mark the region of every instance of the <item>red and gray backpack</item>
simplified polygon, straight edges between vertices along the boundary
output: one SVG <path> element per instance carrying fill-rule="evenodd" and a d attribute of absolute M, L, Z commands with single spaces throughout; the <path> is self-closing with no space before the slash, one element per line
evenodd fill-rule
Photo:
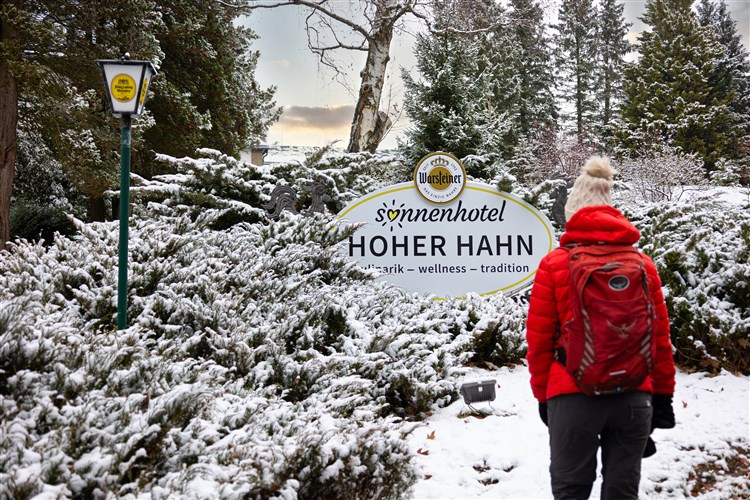
<path fill-rule="evenodd" d="M 562 348 L 558 350 L 558 357 L 584 393 L 591 395 L 618 393 L 636 389 L 653 369 L 656 347 L 652 330 L 655 323 L 655 308 L 649 292 L 647 272 L 642 254 L 631 245 L 599 244 L 567 247 L 570 278 L 570 291 L 573 316 L 562 327 Z"/>

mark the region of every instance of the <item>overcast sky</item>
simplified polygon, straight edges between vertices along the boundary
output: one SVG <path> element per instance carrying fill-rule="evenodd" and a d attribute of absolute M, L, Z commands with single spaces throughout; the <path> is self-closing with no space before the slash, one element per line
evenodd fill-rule
<path fill-rule="evenodd" d="M 317 58 L 308 50 L 302 10 L 293 6 L 274 9 L 263 9 L 256 11 L 245 21 L 260 38 L 253 43 L 253 48 L 262 52 L 255 77 L 264 88 L 271 85 L 277 86 L 276 103 L 285 108 L 281 120 L 270 129 L 268 144 L 304 146 L 321 146 L 338 139 L 337 147 L 347 147 L 358 83 L 357 77 L 364 63 L 364 54 L 340 52 L 342 67 L 348 74 L 349 90 L 337 82 L 332 71 L 318 64 Z M 412 51 L 414 35 L 403 34 L 397 37 L 391 49 L 390 76 L 387 82 L 381 109 L 385 107 L 389 99 L 400 107 L 403 89 L 400 79 L 400 68 L 413 69 L 415 60 Z M 726 0 L 746 46 L 750 46 L 750 0 Z M 644 13 L 645 0 L 625 0 L 624 15 L 633 24 L 629 38 L 634 39 L 645 26 L 638 18 Z M 396 138 L 408 126 L 405 115 L 398 122 L 380 147 L 391 148 L 396 146 Z"/>

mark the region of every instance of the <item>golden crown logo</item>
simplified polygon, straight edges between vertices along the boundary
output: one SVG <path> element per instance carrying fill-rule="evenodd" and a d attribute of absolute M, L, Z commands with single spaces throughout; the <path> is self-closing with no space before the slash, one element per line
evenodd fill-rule
<path fill-rule="evenodd" d="M 437 157 L 437 158 L 430 162 L 430 164 L 434 167 L 446 167 L 449 165 L 449 161 L 446 159 L 442 157 Z"/>

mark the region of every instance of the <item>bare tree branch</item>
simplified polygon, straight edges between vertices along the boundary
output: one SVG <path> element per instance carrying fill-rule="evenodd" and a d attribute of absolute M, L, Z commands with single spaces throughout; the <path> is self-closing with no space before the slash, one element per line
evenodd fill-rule
<path fill-rule="evenodd" d="M 338 49 L 361 50 L 368 50 L 364 47 L 365 41 L 358 46 L 348 46 L 339 41 L 334 31 L 334 37 L 337 43 L 329 46 L 322 46 L 318 44 L 322 37 L 317 27 L 311 20 L 316 15 L 313 11 L 306 17 L 305 22 L 308 41 L 308 47 L 310 51 L 317 55 L 319 63 L 333 71 L 335 81 L 344 87 L 350 94 L 354 94 L 354 90 L 348 81 L 346 72 L 342 70 L 340 66 L 328 53 Z M 323 22 L 319 18 L 315 22 Z M 324 24 L 330 30 L 330 25 Z"/>
<path fill-rule="evenodd" d="M 216 0 L 220 3 L 229 7 L 252 10 L 274 8 L 285 6 L 302 6 L 307 7 L 331 19 L 335 20 L 348 27 L 362 36 L 369 40 L 370 36 L 369 32 L 362 26 L 353 21 L 342 16 L 327 8 L 326 9 L 327 0 L 321 0 L 318 2 L 314 2 L 306 0 L 290 0 L 283 2 L 269 3 L 265 3 L 258 0 L 250 0 L 243 2 L 232 3 L 221 0 Z"/>

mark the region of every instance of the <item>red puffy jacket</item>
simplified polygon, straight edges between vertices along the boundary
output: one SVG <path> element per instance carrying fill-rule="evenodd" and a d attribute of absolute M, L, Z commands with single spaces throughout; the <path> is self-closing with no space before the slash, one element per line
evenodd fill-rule
<path fill-rule="evenodd" d="M 568 250 L 558 247 L 543 258 L 537 271 L 531 294 L 527 323 L 528 365 L 530 371 L 532 391 L 538 402 L 544 402 L 558 395 L 582 392 L 577 386 L 573 378 L 555 358 L 554 350 L 562 345 L 561 341 L 555 342 L 555 336 L 559 326 L 568 321 L 572 315 L 570 300 L 568 261 Z M 560 245 L 602 243 L 634 244 L 641 237 L 639 232 L 615 207 L 603 206 L 583 207 L 573 215 L 566 225 L 566 232 L 561 236 Z M 655 369 L 638 389 L 659 394 L 673 394 L 675 372 L 667 311 L 661 289 L 661 281 L 653 261 L 644 254 L 649 282 L 649 289 L 656 307 L 657 321 L 653 334 L 657 343 Z"/>

